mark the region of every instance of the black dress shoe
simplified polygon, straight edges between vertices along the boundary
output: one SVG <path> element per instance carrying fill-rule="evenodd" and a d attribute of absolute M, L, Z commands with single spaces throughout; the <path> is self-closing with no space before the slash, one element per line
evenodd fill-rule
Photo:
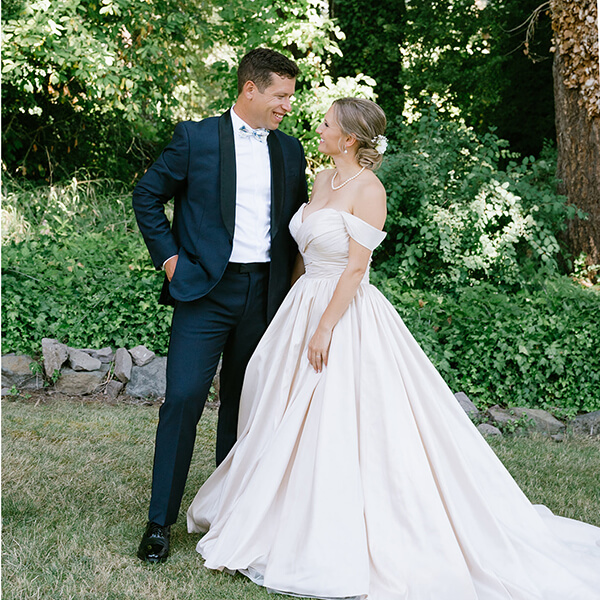
<path fill-rule="evenodd" d="M 170 526 L 161 526 L 154 522 L 148 522 L 138 550 L 137 555 L 141 560 L 152 563 L 157 563 L 166 561 L 169 553 L 170 537 Z"/>

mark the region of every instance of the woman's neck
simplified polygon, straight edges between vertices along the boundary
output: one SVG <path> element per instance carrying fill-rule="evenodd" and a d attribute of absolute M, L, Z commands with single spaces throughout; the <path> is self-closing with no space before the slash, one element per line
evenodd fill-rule
<path fill-rule="evenodd" d="M 341 154 L 332 158 L 338 172 L 338 176 L 343 180 L 356 174 L 361 168 L 361 167 L 356 160 L 355 156 Z"/>

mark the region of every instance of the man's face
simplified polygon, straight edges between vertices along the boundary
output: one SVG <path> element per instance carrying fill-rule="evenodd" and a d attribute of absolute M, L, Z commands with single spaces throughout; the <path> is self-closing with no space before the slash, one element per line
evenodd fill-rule
<path fill-rule="evenodd" d="M 276 130 L 286 114 L 291 111 L 291 98 L 295 90 L 295 79 L 288 78 L 272 73 L 270 85 L 261 92 L 253 82 L 247 82 L 244 88 L 244 92 L 248 100 L 246 118 L 249 125 L 254 128 L 265 128 L 269 130 Z"/>

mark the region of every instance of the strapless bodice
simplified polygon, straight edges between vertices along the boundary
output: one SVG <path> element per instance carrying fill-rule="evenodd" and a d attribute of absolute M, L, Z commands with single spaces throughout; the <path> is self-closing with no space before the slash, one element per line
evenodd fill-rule
<path fill-rule="evenodd" d="M 371 251 L 378 246 L 385 237 L 386 233 L 377 229 L 351 213 L 331 208 L 325 208 L 315 211 L 304 218 L 304 210 L 307 204 L 303 204 L 290 221 L 289 229 L 297 244 L 304 261 L 306 276 L 312 278 L 328 278 L 339 277 L 348 263 L 350 237 Z M 363 280 L 368 282 L 368 269 Z"/>

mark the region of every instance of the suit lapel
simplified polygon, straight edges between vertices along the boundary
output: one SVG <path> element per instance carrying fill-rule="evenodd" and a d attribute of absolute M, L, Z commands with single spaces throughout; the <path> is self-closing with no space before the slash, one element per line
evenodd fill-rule
<path fill-rule="evenodd" d="M 221 213 L 224 224 L 231 237 L 234 235 L 235 221 L 236 177 L 236 167 L 235 146 L 233 129 L 230 112 L 229 110 L 219 118 L 219 143 L 220 171 L 220 195 Z"/>
<path fill-rule="evenodd" d="M 274 130 L 268 136 L 267 141 L 269 150 L 271 171 L 271 239 L 273 240 L 277 234 L 282 212 L 284 199 L 284 163 L 281 145 Z"/>

